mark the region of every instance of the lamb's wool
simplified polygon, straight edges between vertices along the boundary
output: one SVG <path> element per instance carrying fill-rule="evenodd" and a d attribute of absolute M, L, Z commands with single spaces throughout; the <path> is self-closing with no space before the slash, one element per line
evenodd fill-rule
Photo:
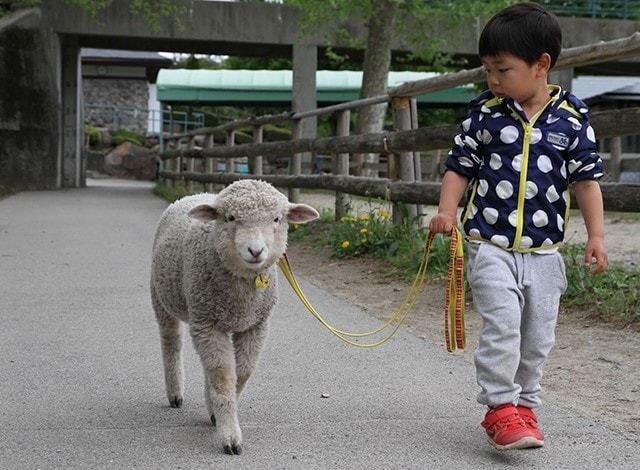
<path fill-rule="evenodd" d="M 167 208 L 160 219 L 154 240 L 151 279 L 151 297 L 161 333 L 167 395 L 172 406 L 181 407 L 183 394 L 180 332 L 177 318 L 187 323 L 206 375 L 205 399 L 212 420 L 216 419 L 225 450 L 230 453 L 240 453 L 241 434 L 237 418 L 236 393 L 240 392 L 254 369 L 262 342 L 266 333 L 268 318 L 277 300 L 278 288 L 275 264 L 287 248 L 287 219 L 302 223 L 317 217 L 317 212 L 308 206 L 289 203 L 284 195 L 264 181 L 242 180 L 232 184 L 216 195 L 204 193 L 183 198 Z M 255 281 L 258 276 L 269 281 L 266 286 L 257 287 Z"/>

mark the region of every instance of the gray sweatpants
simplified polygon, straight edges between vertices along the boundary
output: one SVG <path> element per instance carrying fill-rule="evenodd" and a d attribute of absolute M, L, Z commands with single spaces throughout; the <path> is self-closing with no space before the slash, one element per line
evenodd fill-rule
<path fill-rule="evenodd" d="M 560 295 L 566 290 L 566 279 L 564 263 L 560 254 L 556 252 L 545 254 L 509 252 L 489 243 L 469 243 L 467 273 L 475 310 L 482 316 L 483 324 L 480 334 L 479 345 L 474 355 L 478 383 L 482 389 L 477 399 L 480 403 L 491 406 L 507 403 L 518 404 L 532 408 L 540 406 L 541 402 L 539 396 L 543 365 L 555 341 L 555 328 L 558 312 Z"/>

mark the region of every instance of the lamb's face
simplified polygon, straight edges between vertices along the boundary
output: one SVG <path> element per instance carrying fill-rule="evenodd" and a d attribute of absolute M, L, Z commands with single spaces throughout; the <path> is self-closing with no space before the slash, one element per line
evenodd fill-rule
<path fill-rule="evenodd" d="M 305 223 L 318 217 L 318 213 L 312 208 L 303 204 L 292 204 L 287 201 L 286 197 L 269 184 L 262 181 L 250 180 L 242 180 L 234 183 L 221 192 L 213 205 L 198 206 L 191 211 L 191 216 L 203 220 L 216 220 L 216 250 L 230 270 L 240 275 L 251 275 L 265 270 L 277 261 L 286 250 L 288 222 Z"/>

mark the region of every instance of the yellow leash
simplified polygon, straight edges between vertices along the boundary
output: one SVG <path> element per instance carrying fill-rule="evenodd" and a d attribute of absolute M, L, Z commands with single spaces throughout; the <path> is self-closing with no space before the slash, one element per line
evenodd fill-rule
<path fill-rule="evenodd" d="M 403 323 L 420 296 L 424 287 L 429 256 L 434 235 L 430 233 L 426 241 L 420 266 L 413 282 L 408 292 L 395 312 L 378 328 L 371 331 L 359 333 L 349 332 L 341 330 L 328 323 L 312 305 L 302 290 L 292 270 L 286 254 L 277 262 L 285 277 L 298 297 L 313 316 L 333 334 L 343 341 L 351 345 L 362 348 L 373 348 L 381 345 L 393 337 Z M 464 303 L 464 261 L 461 231 L 454 227 L 451 237 L 451 245 L 445 305 L 445 334 L 447 349 L 450 353 L 457 348 L 465 348 Z M 372 336 L 382 332 L 388 328 L 392 328 L 384 337 L 376 341 L 365 343 L 354 341 L 351 338 L 360 338 Z"/>

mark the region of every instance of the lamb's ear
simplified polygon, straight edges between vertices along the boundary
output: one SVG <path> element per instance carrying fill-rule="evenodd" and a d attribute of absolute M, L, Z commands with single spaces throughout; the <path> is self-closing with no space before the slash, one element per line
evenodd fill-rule
<path fill-rule="evenodd" d="M 222 217 L 222 211 L 221 209 L 208 204 L 200 204 L 189 211 L 188 215 L 192 218 L 199 221 L 203 222 L 207 222 L 212 221 L 218 219 Z"/>
<path fill-rule="evenodd" d="M 315 209 L 305 204 L 293 204 L 289 203 L 289 209 L 287 218 L 288 222 L 292 223 L 301 224 L 309 222 L 318 218 L 319 214 Z"/>

